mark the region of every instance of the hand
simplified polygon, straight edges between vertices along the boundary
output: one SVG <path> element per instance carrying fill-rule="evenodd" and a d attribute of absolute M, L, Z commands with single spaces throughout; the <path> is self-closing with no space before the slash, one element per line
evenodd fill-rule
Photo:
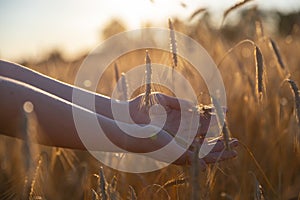
<path fill-rule="evenodd" d="M 167 114 L 167 118 L 163 128 L 167 132 L 174 137 L 177 134 L 179 125 L 181 121 L 181 116 L 184 120 L 183 124 L 185 131 L 184 129 L 184 134 L 190 134 L 188 130 L 190 127 L 187 122 L 191 121 L 196 113 L 199 117 L 200 127 L 195 127 L 192 131 L 197 131 L 196 136 L 202 138 L 206 135 L 208 129 L 210 124 L 216 125 L 216 116 L 211 114 L 210 115 L 211 109 L 205 109 L 203 113 L 195 112 L 195 105 L 190 102 L 185 100 L 172 97 L 159 93 L 154 93 L 155 97 L 156 103 L 161 105 L 166 110 Z M 215 163 L 221 161 L 229 159 L 236 157 L 237 153 L 233 150 L 225 150 L 225 148 L 223 140 L 217 138 L 217 139 L 208 141 L 201 139 L 197 145 L 202 145 L 200 144 L 207 143 L 204 145 L 214 145 L 209 153 L 204 157 L 198 160 L 200 169 L 204 170 L 207 164 Z M 146 124 L 150 123 L 149 111 L 146 107 L 141 105 L 141 103 L 143 100 L 144 96 L 140 95 L 129 102 L 131 116 L 134 122 L 138 124 Z M 187 149 L 185 153 L 173 163 L 179 165 L 191 164 L 193 160 L 194 154 L 192 150 L 194 145 L 198 142 L 193 141 L 191 147 Z M 238 141 L 235 139 L 231 139 L 230 144 L 231 149 L 232 149 L 238 145 Z"/>
<path fill-rule="evenodd" d="M 185 148 L 179 145 L 170 134 L 163 130 L 162 130 L 157 133 L 155 137 L 151 138 L 140 138 L 132 137 L 127 140 L 123 138 L 119 141 L 120 137 L 117 138 L 119 142 L 121 148 L 125 149 L 131 152 L 138 153 L 147 153 L 147 155 L 155 159 L 164 162 L 171 163 L 178 165 L 192 165 L 196 162 L 201 170 L 205 170 L 207 164 L 211 164 L 226 160 L 233 158 L 237 156 L 237 152 L 233 149 L 238 146 L 238 142 L 236 139 L 232 139 L 229 141 L 230 149 L 226 149 L 223 139 L 217 138 L 212 140 L 200 139 L 196 139 L 190 148 Z M 178 159 L 174 161 L 169 159 L 173 158 L 174 154 L 181 155 Z M 200 148 L 200 152 L 197 156 L 195 153 L 195 149 L 196 145 Z M 168 144 L 172 144 L 166 149 L 158 153 L 157 150 L 160 150 Z M 123 140 L 127 141 L 126 145 L 122 147 L 124 144 Z M 136 127 L 135 129 L 139 131 L 138 129 L 142 127 Z M 199 155 L 203 155 L 200 159 Z M 121 135 L 126 136 L 126 133 Z"/>
<path fill-rule="evenodd" d="M 174 137 L 178 131 L 179 125 L 181 125 L 182 130 L 186 132 L 197 131 L 196 136 L 200 137 L 204 137 L 209 127 L 210 121 L 212 124 L 216 124 L 216 116 L 210 114 L 211 109 L 207 109 L 201 113 L 197 112 L 194 104 L 188 101 L 165 95 L 161 93 L 156 93 L 152 94 L 155 99 L 155 103 L 160 105 L 164 108 L 167 113 L 167 118 L 165 123 L 163 129 L 169 133 Z M 129 102 L 131 116 L 134 122 L 138 124 L 146 124 L 150 123 L 149 109 L 141 104 L 143 100 L 144 96 L 140 95 Z M 194 120 L 196 116 L 199 117 L 200 127 L 191 126 L 190 122 Z M 181 119 L 182 119 L 184 123 L 181 123 Z"/>
<path fill-rule="evenodd" d="M 202 158 L 197 157 L 197 160 L 200 170 L 205 170 L 208 164 L 212 164 L 231 159 L 237 156 L 237 152 L 233 149 L 237 147 L 238 145 L 238 140 L 234 139 L 231 139 L 229 143 L 231 150 L 226 150 L 225 148 L 224 141 L 220 139 L 216 139 L 208 142 L 208 141 L 201 140 L 197 145 L 203 145 L 204 142 L 206 142 L 205 146 L 206 145 L 211 146 L 211 150 L 207 155 Z M 195 154 L 192 150 L 187 150 L 181 157 L 174 162 L 174 164 L 179 165 L 189 165 L 194 163 L 195 161 L 194 154 Z"/>

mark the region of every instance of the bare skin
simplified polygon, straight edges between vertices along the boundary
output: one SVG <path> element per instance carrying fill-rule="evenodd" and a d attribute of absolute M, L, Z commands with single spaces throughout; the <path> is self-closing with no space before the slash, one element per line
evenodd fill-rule
<path fill-rule="evenodd" d="M 164 107 L 167 111 L 167 120 L 163 129 L 159 131 L 155 140 L 147 138 L 138 138 L 130 136 L 122 131 L 116 124 L 111 111 L 111 99 L 102 95 L 89 92 L 50 78 L 46 76 L 21 66 L 0 60 L 0 93 L 1 97 L 0 108 L 0 133 L 10 136 L 23 138 L 20 128 L 22 121 L 22 110 L 24 102 L 29 101 L 33 103 L 34 107 L 34 112 L 38 120 L 38 129 L 40 134 L 37 139 L 38 142 L 46 145 L 82 149 L 86 148 L 82 143 L 77 133 L 72 114 L 72 109 L 76 109 L 87 118 L 97 115 L 96 116 L 107 137 L 121 149 L 132 152 L 143 153 L 156 150 L 171 142 L 178 129 L 173 129 L 180 120 L 180 107 L 177 101 L 184 101 L 184 105 L 191 106 L 191 103 L 161 94 L 157 94 L 158 103 Z M 206 164 L 215 162 L 219 160 L 224 160 L 232 158 L 236 156 L 236 152 L 224 150 L 224 146 L 222 141 L 218 140 L 210 153 L 202 159 L 199 159 L 200 166 L 203 170 Z M 149 123 L 149 116 L 147 111 L 140 109 L 139 105 L 142 95 L 130 101 L 119 103 L 120 108 L 129 102 L 131 115 L 135 123 L 141 124 L 145 124 Z M 74 105 L 72 102 L 72 94 L 73 88 L 87 95 L 95 95 L 96 113 L 86 109 L 80 105 Z M 200 116 L 200 121 L 202 125 L 197 131 L 198 136 L 204 136 L 211 118 L 210 116 Z M 181 165 L 191 162 L 192 155 L 192 151 L 188 150 L 174 163 Z M 118 149 L 110 149 L 106 144 L 105 138 L 103 141 L 94 141 L 94 148 L 103 151 L 121 151 Z M 136 130 L 136 125 L 127 123 L 126 119 L 117 119 L 125 124 L 129 129 Z M 232 140 L 231 147 L 237 147 L 237 140 Z M 179 144 L 176 148 L 180 149 Z M 186 115 L 189 115 L 188 110 Z"/>
<path fill-rule="evenodd" d="M 99 114 L 105 116 L 109 118 L 114 119 L 114 117 L 111 108 L 111 101 L 114 101 L 106 96 L 97 93 L 93 93 L 83 89 L 62 82 L 46 76 L 40 73 L 36 72 L 32 70 L 16 64 L 3 61 L 0 60 L 0 76 L 2 76 L 23 82 L 47 92 L 63 99 L 67 101 L 72 102 L 72 93 L 74 89 L 86 96 L 91 96 L 95 97 L 95 111 Z M 164 128 L 167 132 L 174 136 L 177 132 L 177 128 L 176 124 L 180 124 L 180 119 L 181 111 L 180 104 L 186 107 L 191 107 L 194 105 L 187 101 L 181 100 L 160 93 L 156 94 L 157 103 L 163 106 L 168 113 L 168 117 Z M 118 106 L 117 110 L 122 110 L 126 109 L 127 103 L 129 103 L 130 110 L 132 119 L 135 123 L 142 124 L 148 124 L 150 120 L 148 110 L 140 108 L 140 103 L 143 97 L 142 95 L 130 100 L 129 102 L 119 102 L 114 104 L 114 105 Z M 212 121 L 215 121 L 214 116 L 212 117 L 210 115 L 200 115 L 200 122 L 202 125 L 199 129 L 197 133 L 198 136 L 204 136 L 207 131 L 211 118 L 213 118 Z M 128 123 L 127 119 L 117 119 L 121 121 Z M 194 113 L 189 113 L 188 109 L 185 110 L 188 115 L 192 115 Z"/>

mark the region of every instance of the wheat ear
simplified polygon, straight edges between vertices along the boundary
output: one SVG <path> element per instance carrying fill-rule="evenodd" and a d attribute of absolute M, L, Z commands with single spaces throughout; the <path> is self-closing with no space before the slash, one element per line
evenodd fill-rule
<path fill-rule="evenodd" d="M 298 124 L 300 127 L 300 101 L 299 90 L 297 84 L 291 79 L 287 79 L 288 84 L 289 83 L 294 95 L 295 100 L 296 112 L 298 120 Z"/>
<path fill-rule="evenodd" d="M 128 197 L 126 198 L 129 200 L 137 200 L 137 196 L 135 191 L 133 187 L 129 185 Z"/>
<path fill-rule="evenodd" d="M 114 64 L 114 68 L 115 76 L 116 84 L 118 82 L 119 78 L 119 71 L 118 66 L 115 62 Z"/>
<path fill-rule="evenodd" d="M 40 172 L 41 164 L 42 166 L 43 159 L 42 155 L 40 155 L 37 165 L 34 172 L 32 181 L 31 182 L 30 188 L 29 199 L 34 199 L 35 193 L 35 187 L 37 182 L 38 176 Z"/>
<path fill-rule="evenodd" d="M 151 103 L 150 101 L 151 89 L 151 80 L 152 72 L 151 61 L 148 51 L 146 51 L 146 72 L 145 70 L 146 76 L 146 84 L 145 82 L 146 86 L 145 97 L 145 102 L 144 102 L 147 108 L 148 107 L 149 107 Z"/>
<path fill-rule="evenodd" d="M 92 200 L 100 200 L 99 196 L 95 190 L 94 189 L 90 190 L 92 191 Z"/>
<path fill-rule="evenodd" d="M 121 77 L 122 89 L 124 99 L 126 102 L 129 98 L 128 97 L 128 85 L 125 73 L 121 73 Z"/>
<path fill-rule="evenodd" d="M 264 30 L 263 25 L 261 20 L 260 19 L 256 21 L 255 24 L 256 35 L 258 39 L 260 38 L 264 38 Z"/>
<path fill-rule="evenodd" d="M 281 56 L 278 48 L 275 42 L 270 38 L 269 37 L 269 42 L 270 46 L 273 50 L 275 54 L 277 61 L 282 69 L 285 69 L 285 66 Z"/>
<path fill-rule="evenodd" d="M 119 93 L 121 89 L 118 83 L 120 77 L 119 76 L 119 68 L 117 64 L 118 63 L 114 63 L 114 68 L 115 80 L 117 84 L 117 88 Z"/>
<path fill-rule="evenodd" d="M 250 174 L 253 176 L 254 180 L 254 195 L 256 200 L 260 200 L 264 199 L 262 187 L 258 180 L 257 179 L 256 175 L 251 171 L 249 171 L 249 175 Z"/>
<path fill-rule="evenodd" d="M 103 167 L 100 167 L 99 176 L 99 184 L 100 194 L 101 194 L 100 196 L 102 200 L 106 200 L 108 199 L 106 189 L 106 181 L 103 169 Z"/>
<path fill-rule="evenodd" d="M 173 68 L 177 67 L 178 63 L 177 52 L 177 45 L 175 35 L 174 27 L 171 19 L 169 19 L 168 22 L 170 33 L 170 50 L 172 54 L 172 62 Z"/>
<path fill-rule="evenodd" d="M 261 52 L 258 46 L 255 46 L 254 54 L 255 58 L 256 72 L 256 81 L 257 93 L 259 100 L 261 100 L 263 96 L 263 91 L 264 87 L 263 82 L 263 76 L 264 70 L 263 61 L 263 57 Z"/>

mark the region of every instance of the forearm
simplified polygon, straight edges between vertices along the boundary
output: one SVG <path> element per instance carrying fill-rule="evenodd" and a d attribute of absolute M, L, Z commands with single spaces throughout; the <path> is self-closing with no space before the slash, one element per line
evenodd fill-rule
<path fill-rule="evenodd" d="M 29 101 L 34 105 L 34 111 L 37 121 L 37 142 L 43 144 L 47 145 L 80 149 L 86 149 L 77 133 L 76 125 L 73 119 L 72 108 L 84 118 L 81 119 L 89 123 L 95 116 L 100 123 L 103 133 L 96 133 L 90 126 L 86 126 L 84 135 L 88 140 L 90 150 L 111 151 L 122 151 L 121 149 L 112 147 L 109 143 L 110 140 L 117 146 L 125 150 L 132 152 L 137 152 L 141 153 L 149 151 L 153 151 L 160 148 L 172 140 L 172 137 L 161 132 L 157 134 L 156 140 L 149 138 L 138 138 L 130 136 L 123 132 L 117 125 L 115 121 L 101 115 L 97 114 L 73 104 L 60 98 L 24 83 L 0 76 L 0 93 L 1 97 L 0 106 L 0 132 L 5 135 L 24 138 L 23 130 L 21 125 L 24 120 L 23 109 L 24 102 Z M 137 131 L 139 126 L 127 124 L 128 130 Z"/>
<path fill-rule="evenodd" d="M 83 95 L 95 97 L 95 110 L 97 113 L 107 117 L 113 119 L 113 116 L 111 108 L 111 99 L 103 95 L 91 92 L 63 82 L 59 81 L 47 76 L 32 70 L 16 64 L 0 60 L 0 76 L 9 78 L 23 82 L 40 89 L 63 99 L 67 101 L 72 102 L 72 96 L 73 90 L 78 90 L 75 92 L 79 92 Z M 120 103 L 115 101 L 114 107 L 115 106 L 120 110 L 126 109 L 125 101 Z M 83 106 L 79 101 L 79 106 Z M 123 122 L 129 122 L 124 119 Z"/>

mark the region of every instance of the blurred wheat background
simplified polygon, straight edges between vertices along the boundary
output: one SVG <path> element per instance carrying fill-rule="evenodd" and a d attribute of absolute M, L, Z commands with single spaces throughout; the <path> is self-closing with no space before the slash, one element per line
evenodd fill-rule
<path fill-rule="evenodd" d="M 226 89 L 228 106 L 227 123 L 233 137 L 239 139 L 238 158 L 210 166 L 206 171 L 194 174 L 195 166 L 180 166 L 171 165 L 161 170 L 143 174 L 131 174 L 113 170 L 100 163 L 87 152 L 38 145 L 34 144 L 36 119 L 28 113 L 25 117 L 26 121 L 21 128 L 28 139 L 24 141 L 0 135 L 0 199 L 7 199 L 191 199 L 195 198 L 208 199 L 300 199 L 300 126 L 298 113 L 300 108 L 298 88 L 300 81 L 300 13 L 283 14 L 275 11 L 262 11 L 255 6 L 245 7 L 246 2 L 226 9 L 223 14 L 223 24 L 214 25 L 209 19 L 213 14 L 201 8 L 190 14 L 190 19 L 183 20 L 172 18 L 174 29 L 191 37 L 202 45 L 209 53 L 217 65 L 222 75 Z M 25 58 L 14 61 L 59 80 L 72 84 L 78 69 L 88 52 L 83 53 L 71 59 L 65 59 L 60 49 L 55 49 L 46 56 L 37 59 Z M 118 58 L 108 69 L 100 82 L 107 83 L 107 87 L 99 87 L 97 92 L 110 96 L 116 84 L 115 77 L 115 63 L 117 64 L 119 76 L 134 67 L 145 63 L 145 50 L 131 52 Z M 198 91 L 199 102 L 208 103 L 205 87 L 201 84 L 201 77 L 193 76 L 193 71 L 183 59 L 178 58 L 178 71 L 186 75 L 196 91 Z M 127 29 L 120 21 L 113 19 L 102 31 L 103 39 Z M 172 66 L 172 53 L 149 50 L 152 61 Z M 130 45 L 132 41 L 122 44 L 118 44 L 120 49 L 124 45 Z M 168 28 L 168 18 L 164 26 Z"/>

